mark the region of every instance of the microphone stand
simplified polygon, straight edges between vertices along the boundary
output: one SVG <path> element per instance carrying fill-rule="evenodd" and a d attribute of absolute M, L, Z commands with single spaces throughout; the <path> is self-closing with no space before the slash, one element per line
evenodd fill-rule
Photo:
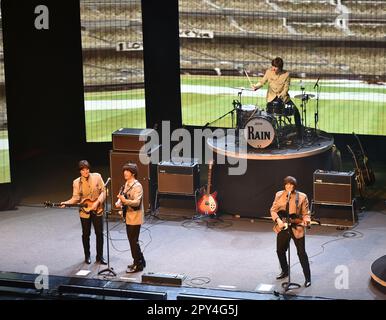
<path fill-rule="evenodd" d="M 290 258 L 291 236 L 291 224 L 290 220 L 289 207 L 290 197 L 291 193 L 289 193 L 287 202 L 286 211 L 287 224 L 288 224 L 287 230 L 289 237 L 288 256 L 288 282 L 283 282 L 282 284 L 282 288 L 283 286 L 285 292 L 290 291 L 288 290 L 296 289 L 301 287 L 301 285 L 297 283 L 291 282 L 291 262 Z"/>
<path fill-rule="evenodd" d="M 108 216 L 111 211 L 112 210 L 108 211 L 107 208 L 107 204 L 106 206 L 108 195 L 109 197 L 110 196 L 110 204 L 112 200 L 111 197 L 111 194 L 109 195 L 109 192 L 108 185 L 111 180 L 109 178 L 105 185 L 106 191 L 106 198 L 104 202 L 104 209 L 106 224 L 107 247 L 107 268 L 104 269 L 98 272 L 98 276 L 106 273 L 111 276 L 116 276 L 118 275 L 114 272 L 112 267 L 110 267 L 110 261 L 109 246 L 109 242 L 110 238 L 109 235 Z"/>
<path fill-rule="evenodd" d="M 319 77 L 318 79 L 314 86 L 314 89 L 317 88 L 316 95 L 316 111 L 314 115 L 314 122 L 315 126 L 314 131 L 315 129 L 315 133 L 317 136 L 317 130 L 318 116 L 319 98 L 321 87 L 320 89 L 319 81 Z"/>

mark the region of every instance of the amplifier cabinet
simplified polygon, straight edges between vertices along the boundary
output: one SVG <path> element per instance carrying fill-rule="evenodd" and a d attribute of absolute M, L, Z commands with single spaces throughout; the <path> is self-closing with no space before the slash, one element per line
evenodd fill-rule
<path fill-rule="evenodd" d="M 351 206 L 354 198 L 354 172 L 342 172 L 330 171 L 316 170 L 313 175 L 313 202 L 317 204 L 343 205 Z"/>
<path fill-rule="evenodd" d="M 152 129 L 144 129 L 126 128 L 122 128 L 112 133 L 112 139 L 113 151 L 140 152 L 141 148 L 148 142 L 151 143 L 151 136 L 157 132 Z M 154 147 L 155 145 L 150 146 Z"/>
<path fill-rule="evenodd" d="M 143 203 L 145 212 L 150 210 L 154 204 L 156 184 L 157 175 L 156 174 L 156 164 L 143 164 L 140 160 L 141 154 L 136 152 L 128 152 L 110 151 L 110 158 L 111 194 L 111 204 L 113 209 L 116 210 L 115 203 L 118 199 L 116 197 L 121 187 L 125 182 L 122 170 L 123 165 L 128 162 L 136 163 L 138 168 L 138 175 L 137 180 L 142 184 L 143 190 Z M 153 152 L 159 152 L 160 148 L 159 146 L 153 149 Z M 146 157 L 150 157 L 150 155 L 145 155 Z"/>
<path fill-rule="evenodd" d="M 180 163 L 168 162 L 164 161 L 159 163 L 157 171 L 158 175 L 158 192 L 168 194 L 194 195 L 199 186 L 199 174 L 200 170 L 197 162 L 184 162 Z"/>

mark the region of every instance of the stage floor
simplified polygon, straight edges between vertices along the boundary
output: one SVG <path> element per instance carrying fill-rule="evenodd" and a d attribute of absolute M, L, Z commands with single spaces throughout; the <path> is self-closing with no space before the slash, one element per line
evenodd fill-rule
<path fill-rule="evenodd" d="M 182 286 L 251 292 L 260 291 L 260 285 L 265 284 L 272 285 L 268 292 L 278 291 L 282 293 L 281 282 L 274 279 L 279 271 L 275 249 L 275 235 L 272 231 L 272 225 L 269 221 L 241 219 L 231 216 L 221 216 L 219 220 L 193 220 L 178 216 L 164 220 L 148 215 L 140 236 L 141 244 L 148 265 L 143 272 L 149 272 L 187 275 Z M 386 232 L 386 206 L 381 206 L 379 211 L 365 211 L 359 214 L 359 224 L 348 232 L 333 227 L 315 226 L 307 233 L 306 246 L 310 260 L 312 275 L 312 287 L 302 288 L 290 292 L 299 296 L 347 299 L 386 299 L 386 295 L 378 291 L 370 281 L 370 267 L 373 261 L 385 254 Z M 104 279 L 96 273 L 106 267 L 95 263 L 95 238 L 92 234 L 92 265 L 83 264 L 83 255 L 80 223 L 77 211 L 73 209 L 47 209 L 40 207 L 21 206 L 18 210 L 0 213 L 0 231 L 3 240 L 0 244 L 1 260 L 0 271 L 34 273 L 36 266 L 43 265 L 48 267 L 50 275 L 73 276 L 80 270 L 90 270 L 89 278 Z M 125 230 L 125 226 L 121 221 L 113 220 L 109 223 L 110 229 L 110 253 L 111 265 L 118 274 L 113 280 L 133 282 L 141 282 L 141 273 L 133 274 L 125 274 L 126 265 L 132 261 Z M 304 284 L 304 279 L 295 249 L 292 245 L 292 281 Z"/>

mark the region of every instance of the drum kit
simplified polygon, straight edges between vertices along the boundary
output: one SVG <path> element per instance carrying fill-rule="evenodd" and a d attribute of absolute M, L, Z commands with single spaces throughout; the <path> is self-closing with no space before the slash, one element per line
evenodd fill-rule
<path fill-rule="evenodd" d="M 275 99 L 267 105 L 266 109 L 253 105 L 246 105 L 241 103 L 241 97 L 243 90 L 251 90 L 243 88 L 236 87 L 238 90 L 239 100 L 233 100 L 234 109 L 230 112 L 236 111 L 236 125 L 237 135 L 239 130 L 243 130 L 244 137 L 249 145 L 254 148 L 267 148 L 276 142 L 276 147 L 280 148 L 283 144 L 288 145 L 292 144 L 297 134 L 295 126 L 292 126 L 291 117 L 295 115 L 295 105 L 290 101 L 286 104 L 280 99 Z M 301 94 L 293 96 L 301 102 L 301 126 L 306 130 L 302 130 L 301 145 L 304 144 L 305 135 L 312 134 L 316 136 L 317 132 L 316 128 L 318 119 L 319 86 L 316 96 L 313 94 L 306 94 L 303 85 L 301 85 Z M 307 120 L 306 107 L 308 102 L 316 97 L 315 131 L 310 131 L 306 126 Z M 318 80 L 314 87 L 318 86 Z"/>

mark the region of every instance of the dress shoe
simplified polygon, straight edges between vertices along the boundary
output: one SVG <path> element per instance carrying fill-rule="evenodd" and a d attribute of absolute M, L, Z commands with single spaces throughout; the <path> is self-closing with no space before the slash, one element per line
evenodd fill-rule
<path fill-rule="evenodd" d="M 310 287 L 311 285 L 311 280 L 306 280 L 304 284 L 305 287 Z"/>
<path fill-rule="evenodd" d="M 276 279 L 278 280 L 283 279 L 287 277 L 288 277 L 288 271 L 284 272 L 282 272 L 278 275 L 277 275 Z"/>
<path fill-rule="evenodd" d="M 97 262 L 102 265 L 107 265 L 107 264 L 106 260 L 102 257 L 103 258 L 97 258 L 96 261 Z"/>
<path fill-rule="evenodd" d="M 87 264 L 91 264 L 91 260 L 90 256 L 86 256 L 84 262 Z"/>
<path fill-rule="evenodd" d="M 126 273 L 134 273 L 138 272 L 143 271 L 143 266 L 141 265 L 135 265 L 131 268 L 127 269 Z"/>

